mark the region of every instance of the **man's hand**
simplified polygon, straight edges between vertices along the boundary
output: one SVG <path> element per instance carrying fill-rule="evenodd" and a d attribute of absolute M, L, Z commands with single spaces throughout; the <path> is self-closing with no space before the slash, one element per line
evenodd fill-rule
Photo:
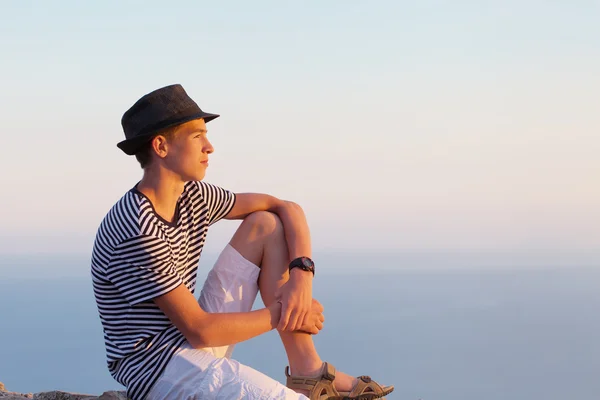
<path fill-rule="evenodd" d="M 315 299 L 313 299 L 311 309 L 307 315 L 304 324 L 297 330 L 299 331 L 311 334 L 318 334 L 323 327 L 324 319 L 323 313 L 324 307 Z"/>
<path fill-rule="evenodd" d="M 276 296 L 279 297 L 282 303 L 282 312 L 278 327 L 278 331 L 291 331 L 300 330 L 303 326 L 311 323 L 310 318 L 314 312 L 312 309 L 312 282 L 313 276 L 311 272 L 304 271 L 294 267 L 290 273 L 290 278 L 279 290 Z"/>

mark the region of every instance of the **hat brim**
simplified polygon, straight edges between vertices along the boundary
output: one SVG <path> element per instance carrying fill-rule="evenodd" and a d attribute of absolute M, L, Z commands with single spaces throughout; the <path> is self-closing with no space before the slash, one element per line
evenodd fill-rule
<path fill-rule="evenodd" d="M 198 119 L 204 119 L 205 123 L 206 123 L 220 116 L 219 114 L 214 114 L 203 112 L 200 113 L 189 115 L 183 118 L 168 122 L 159 126 L 152 130 L 136 137 L 124 140 L 118 143 L 117 146 L 128 155 L 135 155 L 140 149 L 142 147 L 158 133 L 168 128 Z"/>

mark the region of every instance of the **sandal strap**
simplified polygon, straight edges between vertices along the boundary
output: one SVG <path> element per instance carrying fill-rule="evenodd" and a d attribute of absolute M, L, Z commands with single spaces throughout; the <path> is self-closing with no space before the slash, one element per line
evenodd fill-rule
<path fill-rule="evenodd" d="M 369 376 L 359 376 L 357 383 L 348 396 L 353 397 L 366 393 L 381 394 L 385 393 L 383 387 L 376 382 L 372 380 Z"/>
<path fill-rule="evenodd" d="M 305 390 L 311 392 L 318 386 L 321 380 L 317 378 L 307 379 L 309 378 L 297 378 L 291 377 L 287 380 L 286 385 L 289 389 L 296 390 Z"/>
<path fill-rule="evenodd" d="M 336 372 L 336 370 L 334 366 L 324 361 L 322 377 L 324 377 L 323 378 L 333 382 L 335 378 Z"/>
<path fill-rule="evenodd" d="M 335 367 L 329 363 L 325 362 L 319 375 L 310 377 L 306 376 L 291 376 L 289 366 L 286 366 L 285 370 L 286 378 L 286 386 L 291 389 L 304 390 L 309 391 L 309 399 L 321 399 L 321 393 L 326 393 L 328 397 L 339 396 L 339 394 L 333 384 L 335 377 Z"/>

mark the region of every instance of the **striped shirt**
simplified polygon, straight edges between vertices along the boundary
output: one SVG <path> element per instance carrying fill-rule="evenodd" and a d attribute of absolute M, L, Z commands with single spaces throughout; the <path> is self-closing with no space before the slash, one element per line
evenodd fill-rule
<path fill-rule="evenodd" d="M 127 394 L 132 400 L 143 399 L 163 371 L 170 358 L 186 339 L 152 300 L 156 297 L 165 294 L 184 283 L 191 292 L 195 292 L 197 269 L 208 227 L 228 214 L 235 202 L 235 194 L 217 186 L 198 181 L 185 183 L 183 192 L 178 201 L 174 218 L 172 223 L 165 220 L 156 213 L 150 200 L 135 188 L 127 192 L 109 211 L 99 226 L 94 244 L 91 262 L 91 273 L 95 297 L 103 329 L 108 367 L 110 373 L 116 380 L 127 388 Z"/>

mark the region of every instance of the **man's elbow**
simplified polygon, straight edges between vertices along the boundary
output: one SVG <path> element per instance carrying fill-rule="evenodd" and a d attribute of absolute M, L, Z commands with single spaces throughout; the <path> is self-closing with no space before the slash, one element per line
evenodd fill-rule
<path fill-rule="evenodd" d="M 203 340 L 203 338 L 195 336 L 191 336 L 193 337 L 188 337 L 186 338 L 189 344 L 195 349 L 201 349 L 209 347 L 211 347 L 207 342 Z"/>
<path fill-rule="evenodd" d="M 206 329 L 198 328 L 193 330 L 190 330 L 184 334 L 188 342 L 192 347 L 196 349 L 200 349 L 208 347 L 212 347 L 213 340 L 211 339 L 209 331 Z"/>
<path fill-rule="evenodd" d="M 186 321 L 177 325 L 178 329 L 192 347 L 198 349 L 208 347 L 213 347 L 214 338 L 212 336 L 213 329 L 210 328 L 213 323 L 211 313 L 203 313 L 187 319 Z"/>

